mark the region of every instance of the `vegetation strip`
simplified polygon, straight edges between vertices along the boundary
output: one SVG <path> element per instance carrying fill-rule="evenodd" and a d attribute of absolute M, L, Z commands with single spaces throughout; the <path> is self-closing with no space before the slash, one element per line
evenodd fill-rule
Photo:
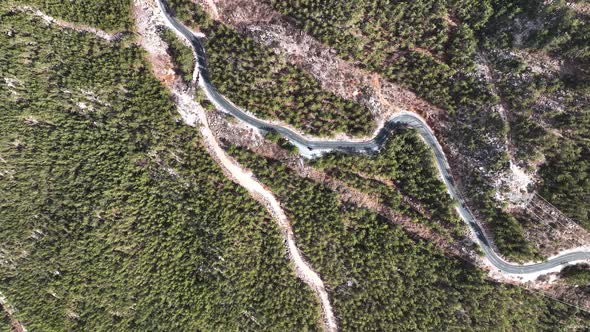
<path fill-rule="evenodd" d="M 314 152 L 318 151 L 323 152 L 335 150 L 343 150 L 349 152 L 364 152 L 376 150 L 385 142 L 394 124 L 403 124 L 415 128 L 423 139 L 433 150 L 438 171 L 452 198 L 458 202 L 456 209 L 460 216 L 471 229 L 490 263 L 502 272 L 515 275 L 522 275 L 547 272 L 562 268 L 574 262 L 585 260 L 590 257 L 590 253 L 584 250 L 572 252 L 552 258 L 543 263 L 523 264 L 511 264 L 502 259 L 493 249 L 490 241 L 456 189 L 450 175 L 448 162 L 440 145 L 425 121 L 413 113 L 405 112 L 396 115 L 380 129 L 373 139 L 363 142 L 355 142 L 320 140 L 308 140 L 297 133 L 287 128 L 270 124 L 259 119 L 238 108 L 221 96 L 211 84 L 206 62 L 205 51 L 196 36 L 168 13 L 164 0 L 157 0 L 163 15 L 168 24 L 191 43 L 195 51 L 200 74 L 199 81 L 210 101 L 225 111 L 261 130 L 274 130 L 280 133 L 299 148 L 303 155 L 313 156 Z"/>

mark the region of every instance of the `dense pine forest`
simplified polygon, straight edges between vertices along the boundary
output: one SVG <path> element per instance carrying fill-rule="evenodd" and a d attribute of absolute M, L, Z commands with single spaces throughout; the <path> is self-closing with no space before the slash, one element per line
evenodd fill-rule
<path fill-rule="evenodd" d="M 128 38 L 108 43 L 89 34 L 56 28 L 27 13 L 13 12 L 6 3 L 0 4 L 0 215 L 0 292 L 17 311 L 13 315 L 31 331 L 238 331 L 320 331 L 321 309 L 312 291 L 296 277 L 274 219 L 246 191 L 228 179 L 206 151 L 196 129 L 183 124 L 166 89 L 153 77 L 143 51 Z M 590 227 L 590 109 L 588 105 L 588 19 L 567 9 L 560 0 L 540 8 L 541 0 L 455 0 L 419 1 L 265 0 L 319 40 L 336 48 L 342 57 L 403 84 L 449 112 L 449 139 L 458 141 L 472 160 L 483 160 L 493 171 L 506 167 L 507 153 L 497 147 L 497 138 L 508 134 L 515 142 L 516 158 L 532 162 L 546 155 L 541 171 L 541 194 L 586 227 Z M 293 225 L 298 246 L 325 283 L 342 331 L 567 331 L 587 329 L 590 315 L 573 307 L 517 287 L 489 282 L 483 271 L 456 258 L 447 257 L 430 243 L 413 237 L 374 212 L 348 204 L 326 186 L 298 176 L 276 160 L 260 157 L 245 149 L 228 146 L 228 151 L 276 194 Z M 228 27 L 213 21 L 191 0 L 169 0 L 177 16 L 206 34 L 205 44 L 213 83 L 231 100 L 262 117 L 279 119 L 310 134 L 331 135 L 341 132 L 366 136 L 375 126 L 369 110 L 322 90 L 315 78 Z M 453 205 L 434 169 L 431 153 L 414 132 L 401 127 L 377 156 L 330 154 L 310 164 L 379 199 L 398 211 L 453 239 L 459 237 L 466 228 L 453 212 Z M 22 0 L 13 3 L 28 4 L 61 19 L 110 31 L 134 31 L 129 0 L 60 1 L 56 0 Z M 506 257 L 522 261 L 538 256 L 524 237 L 521 223 L 498 207 L 484 177 L 476 170 L 462 175 L 474 179 L 466 192 L 494 232 L 495 243 Z M 577 68 L 555 76 L 533 72 L 526 61 L 509 53 L 523 47 L 543 51 Z M 177 73 L 188 83 L 195 64 L 190 51 L 169 30 L 161 29 Z M 566 268 L 560 273 L 571 285 L 590 282 L 588 266 Z M 493 87 L 476 74 L 479 52 L 486 55 L 497 81 Z M 434 217 L 428 218 L 403 204 L 401 195 L 417 199 Z M 526 18 L 538 23 L 522 40 L 515 40 L 514 32 Z M 558 112 L 540 106 L 539 97 L 560 99 L 567 108 Z M 491 107 L 502 102 L 511 112 L 505 122 Z M 9 317 L 1 316 L 0 331 L 11 330 Z M 297 151 L 278 137 L 273 138 L 284 147 Z M 202 94 L 197 92 L 196 99 L 208 107 Z"/>
<path fill-rule="evenodd" d="M 83 330 L 92 331 L 161 330 L 317 330 L 320 322 L 319 305 L 306 285 L 296 278 L 274 221 L 246 192 L 228 180 L 202 147 L 196 130 L 183 124 L 165 90 L 152 76 L 137 46 L 106 43 L 92 36 L 45 26 L 41 19 L 26 14 L 3 11 L 0 15 L 0 69 L 0 199 L 0 291 L 18 311 L 15 315 L 31 331 Z"/>
<path fill-rule="evenodd" d="M 303 252 L 327 284 L 343 331 L 388 330 L 411 331 L 563 331 L 583 325 L 590 318 L 568 306 L 522 290 L 485 281 L 482 271 L 457 259 L 445 257 L 429 243 L 419 240 L 413 240 L 402 230 L 370 211 L 342 203 L 337 195 L 325 186 L 299 177 L 279 162 L 258 156 L 248 150 L 230 147 L 230 152 L 243 164 L 253 170 L 255 175 L 278 195 L 293 223 L 294 232 Z"/>
<path fill-rule="evenodd" d="M 32 5 L 41 10 L 46 14 L 60 18 L 70 22 L 84 24 L 108 31 L 115 32 L 133 29 L 133 19 L 131 13 L 130 0 L 97 0 L 73 1 L 51 0 L 9 0 L 9 2 Z"/>
<path fill-rule="evenodd" d="M 378 194 L 387 205 L 395 206 L 395 202 L 400 202 L 399 195 L 404 195 L 420 201 L 428 212 L 436 217 L 436 221 L 430 222 L 430 226 L 437 229 L 439 233 L 449 232 L 458 235 L 463 233 L 466 229 L 465 223 L 457 217 L 453 209 L 454 203 L 447 193 L 445 185 L 438 179 L 438 172 L 435 167 L 432 153 L 429 147 L 422 142 L 418 135 L 409 129 L 399 128 L 392 135 L 383 148 L 379 152 L 372 155 L 354 155 L 338 153 L 332 153 L 312 161 L 313 165 L 326 171 L 328 174 L 344 180 L 353 186 L 359 188 L 368 193 Z M 387 181 L 391 181 L 394 187 L 383 184 Z"/>
<path fill-rule="evenodd" d="M 0 319 L 0 331 L 5 332 L 12 332 L 12 328 L 11 326 L 9 317 L 3 312 L 4 313 L 0 314 L 2 317 L 2 319 Z"/>
<path fill-rule="evenodd" d="M 429 221 L 424 215 L 418 219 L 439 233 L 451 236 L 450 242 L 462 239 L 467 230 L 464 222 L 458 217 L 453 208 L 455 204 L 447 193 L 445 186 L 438 177 L 438 172 L 435 167 L 432 152 L 420 139 L 418 135 L 407 129 L 399 128 L 378 153 L 368 157 L 363 155 L 329 154 L 312 162 L 315 166 L 325 170 L 331 175 L 343 179 L 355 187 L 367 192 L 379 195 L 384 202 L 393 206 L 398 202 L 400 194 L 419 200 L 430 215 Z M 486 218 L 494 234 L 494 242 L 499 251 L 511 260 L 524 261 L 536 256 L 536 251 L 524 237 L 522 227 L 514 217 L 490 205 L 482 209 L 482 217 Z M 384 180 L 391 181 L 399 194 L 393 187 L 382 184 Z"/>
<path fill-rule="evenodd" d="M 190 83 L 193 78 L 193 72 L 195 68 L 195 60 L 191 49 L 180 41 L 173 31 L 162 27 L 160 33 L 161 36 L 168 46 L 168 53 L 172 59 L 175 71 L 182 79 L 186 83 Z"/>
<path fill-rule="evenodd" d="M 505 255 L 525 259 L 534 258 L 534 250 L 520 244 L 524 238 L 521 225 L 512 217 L 498 209 L 489 183 L 494 181 L 495 171 L 507 168 L 507 153 L 503 148 L 502 137 L 507 136 L 516 160 L 524 164 L 545 162 L 541 167 L 540 194 L 586 228 L 590 227 L 590 166 L 587 161 L 590 155 L 587 135 L 590 110 L 590 20 L 587 14 L 577 13 L 564 1 L 521 0 L 517 1 L 492 0 L 480 1 L 461 0 L 445 1 L 365 1 L 267 0 L 273 7 L 293 20 L 299 27 L 337 50 L 340 56 L 370 70 L 375 71 L 415 91 L 421 96 L 446 110 L 449 124 L 445 135 L 470 159 L 471 167 L 464 176 L 467 194 L 492 228 Z M 561 63 L 559 72 L 536 71 L 520 53 L 542 55 Z M 490 65 L 493 82 L 486 78 L 481 68 Z M 507 109 L 507 119 L 503 120 L 497 108 L 498 103 Z M 485 165 L 486 173 L 480 172 L 473 165 Z M 551 107 L 555 100 L 562 106 Z"/>
<path fill-rule="evenodd" d="M 263 118 L 279 119 L 310 134 L 329 136 L 338 133 L 346 133 L 352 135 L 367 135 L 373 132 L 375 125 L 369 110 L 362 106 L 322 90 L 320 84 L 310 75 L 301 69 L 286 62 L 281 58 L 249 37 L 241 35 L 234 30 L 209 18 L 199 5 L 185 0 L 173 0 L 169 2 L 171 8 L 178 17 L 188 25 L 196 27 L 208 37 L 202 40 L 207 53 L 207 60 L 211 78 L 217 89 L 235 103 Z"/>

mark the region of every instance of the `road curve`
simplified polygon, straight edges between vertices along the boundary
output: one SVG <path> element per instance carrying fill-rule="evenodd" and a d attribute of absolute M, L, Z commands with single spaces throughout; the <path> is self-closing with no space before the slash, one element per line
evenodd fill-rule
<path fill-rule="evenodd" d="M 457 202 L 456 209 L 461 218 L 465 221 L 473 233 L 485 256 L 494 267 L 505 273 L 520 275 L 549 271 L 576 262 L 590 259 L 590 251 L 584 250 L 575 251 L 560 255 L 539 263 L 525 264 L 516 264 L 507 262 L 495 252 L 482 228 L 466 205 L 453 183 L 448 162 L 440 144 L 431 130 L 422 118 L 413 113 L 407 112 L 401 112 L 393 116 L 377 133 L 372 139 L 366 141 L 314 140 L 308 139 L 290 129 L 260 120 L 236 106 L 221 95 L 211 83 L 206 61 L 205 50 L 196 36 L 187 28 L 173 17 L 170 13 L 165 0 L 156 0 L 167 23 L 188 40 L 192 46 L 196 55 L 199 75 L 199 83 L 210 101 L 220 109 L 231 114 L 240 120 L 260 130 L 268 131 L 272 130 L 276 131 L 298 147 L 302 153 L 308 155 L 314 151 L 342 151 L 350 153 L 360 153 L 372 151 L 376 151 L 381 147 L 397 125 L 404 125 L 415 129 L 421 137 L 430 147 L 434 154 L 435 163 L 450 195 Z"/>

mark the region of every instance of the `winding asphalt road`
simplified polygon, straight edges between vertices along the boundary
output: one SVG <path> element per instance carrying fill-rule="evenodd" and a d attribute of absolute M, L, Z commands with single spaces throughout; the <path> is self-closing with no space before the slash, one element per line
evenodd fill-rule
<path fill-rule="evenodd" d="M 440 144 L 424 120 L 412 113 L 402 112 L 395 115 L 386 123 L 372 139 L 365 141 L 319 140 L 309 140 L 290 129 L 260 120 L 236 106 L 221 95 L 211 83 L 206 61 L 206 56 L 204 48 L 196 36 L 182 24 L 177 21 L 170 13 L 165 0 L 156 0 L 167 23 L 189 41 L 193 48 L 197 58 L 199 81 L 209 100 L 220 109 L 234 116 L 244 122 L 260 130 L 269 131 L 273 130 L 278 132 L 299 148 L 302 154 L 309 155 L 319 151 L 342 151 L 350 153 L 361 153 L 379 150 L 396 126 L 402 125 L 414 128 L 434 153 L 436 165 L 451 197 L 457 202 L 456 209 L 462 219 L 466 222 L 476 238 L 486 257 L 493 266 L 506 273 L 515 274 L 526 274 L 547 271 L 576 262 L 590 259 L 590 251 L 575 251 L 555 257 L 543 262 L 523 265 L 510 263 L 504 260 L 495 252 L 482 228 L 468 208 L 453 183 L 448 162 Z"/>

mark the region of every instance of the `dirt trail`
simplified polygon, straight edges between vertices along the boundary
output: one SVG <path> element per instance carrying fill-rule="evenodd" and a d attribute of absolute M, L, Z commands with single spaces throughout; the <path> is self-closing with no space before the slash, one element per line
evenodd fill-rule
<path fill-rule="evenodd" d="M 472 250 L 474 235 L 469 231 L 469 238 L 462 241 L 449 243 L 448 239 L 438 234 L 421 224 L 416 223 L 406 216 L 402 215 L 377 199 L 356 189 L 337 179 L 333 178 L 324 172 L 304 164 L 298 156 L 294 156 L 277 145 L 265 142 L 262 136 L 258 134 L 251 128 L 240 122 L 228 121 L 224 113 L 214 112 L 209 114 L 210 125 L 216 136 L 229 144 L 245 147 L 251 150 L 256 154 L 279 161 L 300 176 L 325 185 L 338 194 L 341 200 L 373 211 L 384 217 L 393 224 L 399 225 L 413 238 L 427 241 L 433 244 L 448 255 L 478 266 L 487 271 L 489 280 L 497 282 L 507 283 L 533 291 L 542 293 L 553 298 L 564 299 L 590 310 L 590 303 L 576 286 L 566 285 L 559 281 L 558 272 L 552 272 L 540 277 L 541 273 L 525 277 L 498 272 L 490 268 L 486 260 Z M 388 185 L 395 185 L 387 181 L 382 182 Z M 569 296 L 570 293 L 577 296 Z M 563 254 L 567 252 L 559 252 Z"/>
<path fill-rule="evenodd" d="M 331 176 L 325 172 L 303 163 L 299 156 L 294 156 L 276 145 L 265 142 L 261 135 L 252 134 L 251 129 L 240 123 L 231 123 L 226 121 L 222 113 L 213 113 L 209 115 L 210 125 L 216 136 L 233 145 L 246 147 L 258 155 L 279 161 L 299 176 L 324 185 L 339 195 L 340 200 L 374 211 L 384 217 L 390 222 L 400 226 L 414 238 L 431 242 L 448 254 L 468 260 L 472 262 L 477 261 L 475 254 L 472 250 L 465 247 L 465 243 L 450 242 L 447 238 L 433 231 L 426 226 L 415 222 L 411 217 L 401 214 L 388 206 L 387 202 L 382 202 L 375 196 L 361 191 L 338 179 Z M 425 210 L 421 205 L 405 195 L 402 200 L 416 210 Z M 375 180 L 380 181 L 389 186 L 395 186 L 390 181 L 376 177 L 370 177 Z"/>
<path fill-rule="evenodd" d="M 289 255 L 295 266 L 297 276 L 305 282 L 315 291 L 321 302 L 323 309 L 326 331 L 336 331 L 337 327 L 335 318 L 333 314 L 329 298 L 322 280 L 319 276 L 304 259 L 296 245 L 293 232 L 289 221 L 276 197 L 259 182 L 253 177 L 252 173 L 245 170 L 231 158 L 227 154 L 221 147 L 209 126 L 206 111 L 192 99 L 192 93 L 173 91 L 174 95 L 182 114 L 189 113 L 197 113 L 200 132 L 204 139 L 205 144 L 210 153 L 223 168 L 228 176 L 237 183 L 248 190 L 253 196 L 263 203 L 276 220 L 286 240 L 289 253 Z"/>
<path fill-rule="evenodd" d="M 4 294 L 0 293 L 0 309 L 5 313 L 8 318 L 10 322 L 11 329 L 15 332 L 26 332 L 27 330 L 23 324 L 14 317 L 14 313 L 15 311 L 7 301 L 7 299 L 2 295 Z"/>
<path fill-rule="evenodd" d="M 151 0 L 134 0 L 134 12 L 142 46 L 150 53 L 150 60 L 160 60 L 152 63 L 155 73 L 170 89 L 183 119 L 187 124 L 198 128 L 203 138 L 204 144 L 211 155 L 221 166 L 227 176 L 246 189 L 255 198 L 262 203 L 276 220 L 284 237 L 290 258 L 295 267 L 296 275 L 306 283 L 315 293 L 319 299 L 322 307 L 324 328 L 328 331 L 337 331 L 337 325 L 325 286 L 319 275 L 315 272 L 305 260 L 296 245 L 291 225 L 280 204 L 276 197 L 259 182 L 226 154 L 219 144 L 209 125 L 206 111 L 194 99 L 194 91 L 183 85 L 177 76 L 173 81 L 169 77 L 169 61 L 166 51 L 166 46 L 160 38 L 156 31 L 156 25 L 166 25 L 156 4 Z M 181 40 L 185 41 L 184 36 L 180 35 Z"/>
<path fill-rule="evenodd" d="M 12 9 L 17 11 L 24 12 L 29 12 L 36 16 L 41 18 L 49 25 L 53 24 L 57 25 L 61 27 L 71 29 L 80 32 L 86 32 L 91 33 L 99 37 L 108 41 L 112 41 L 116 40 L 121 37 L 123 33 L 111 34 L 99 29 L 92 27 L 80 24 L 76 24 L 58 19 L 55 18 L 44 13 L 38 9 L 30 6 L 17 6 Z"/>

